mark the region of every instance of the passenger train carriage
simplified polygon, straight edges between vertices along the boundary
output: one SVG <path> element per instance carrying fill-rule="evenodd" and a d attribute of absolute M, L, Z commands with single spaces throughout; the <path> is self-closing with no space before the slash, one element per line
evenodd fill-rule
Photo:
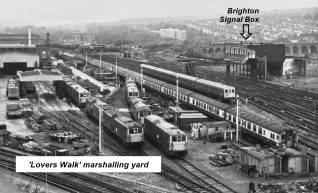
<path fill-rule="evenodd" d="M 216 97 L 220 99 L 227 99 L 234 98 L 235 96 L 235 88 L 231 86 L 208 80 L 204 79 L 200 79 L 196 77 L 191 76 L 175 72 L 160 68 L 148 65 L 142 64 L 143 73 L 148 76 L 150 76 L 156 78 L 160 80 L 166 81 L 174 85 L 176 84 L 177 75 L 179 82 L 179 86 L 188 89 L 211 96 Z"/>
<path fill-rule="evenodd" d="M 148 140 L 149 141 L 158 147 L 162 152 L 168 156 L 173 157 L 179 157 L 184 155 L 187 154 L 187 136 L 183 131 L 179 129 L 175 126 L 167 122 L 162 118 L 156 115 L 150 115 L 146 117 L 145 118 L 145 136 Z"/>
<path fill-rule="evenodd" d="M 297 132 L 291 129 L 286 126 L 270 121 L 253 114 L 246 112 L 240 112 L 240 118 L 239 123 L 241 131 L 251 134 L 256 138 L 263 141 L 268 143 L 274 146 L 279 146 L 285 143 L 287 147 L 293 147 L 297 146 L 298 140 L 298 136 Z M 236 109 L 229 105 L 199 94 L 198 94 L 186 89 L 179 88 L 179 92 L 178 97 L 180 102 L 199 110 L 204 113 L 212 116 L 217 119 L 226 120 L 230 121 L 235 127 L 236 123 Z M 168 97 L 175 98 L 176 94 L 176 88 L 173 80 L 173 85 L 164 82 L 148 76 L 143 76 L 143 85 L 148 88 L 152 89 L 163 94 Z M 132 71 L 128 69 L 122 67 L 118 67 L 118 75 L 125 77 L 129 77 L 133 79 L 140 84 L 141 80 L 140 73 Z M 107 63 L 107 67 L 111 69 L 115 69 L 115 65 Z M 233 89 L 230 93 L 232 93 L 231 97 L 234 97 Z M 224 95 L 226 92 L 224 89 Z M 143 67 L 144 70 L 144 64 Z"/>

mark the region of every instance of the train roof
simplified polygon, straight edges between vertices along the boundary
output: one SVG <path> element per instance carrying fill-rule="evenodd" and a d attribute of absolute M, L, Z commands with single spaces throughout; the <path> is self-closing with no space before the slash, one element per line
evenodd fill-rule
<path fill-rule="evenodd" d="M 63 55 L 74 58 L 75 56 L 75 55 L 64 52 L 65 53 L 60 54 Z"/>
<path fill-rule="evenodd" d="M 194 93 L 189 96 L 193 98 L 194 98 L 200 101 L 217 108 L 222 110 L 225 111 L 227 109 L 232 107 L 231 105 L 224 103 L 214 99 L 212 99 L 208 97 L 202 95 L 200 94 Z"/>
<path fill-rule="evenodd" d="M 133 104 L 135 108 L 139 111 L 151 111 L 151 110 L 148 105 L 147 105 L 142 102 L 138 102 Z"/>
<path fill-rule="evenodd" d="M 171 90 L 176 91 L 176 86 L 166 83 L 164 83 L 160 86 L 167 88 Z M 179 88 L 179 93 L 181 93 L 185 95 L 188 95 L 193 93 L 195 93 L 189 90 L 185 89 L 184 89 L 180 87 Z"/>
<path fill-rule="evenodd" d="M 162 118 L 156 115 L 149 115 L 145 117 L 147 119 L 162 130 L 166 133 L 170 135 L 187 135 L 184 132 L 172 124 L 167 122 Z"/>
<path fill-rule="evenodd" d="M 239 117 L 245 120 L 262 127 L 278 134 L 285 132 L 285 131 L 290 129 L 287 127 L 274 122 L 263 118 L 263 117 L 258 116 L 255 114 L 253 114 L 245 112 L 240 112 L 239 115 Z M 236 116 L 236 108 L 232 108 L 227 111 L 230 113 Z"/>
<path fill-rule="evenodd" d="M 153 78 L 148 76 L 143 76 L 146 77 L 150 82 L 154 82 L 160 85 L 165 84 L 166 84 L 166 82 L 156 79 Z"/>
<path fill-rule="evenodd" d="M 90 92 L 78 84 L 74 83 L 74 84 L 69 85 L 79 93 L 88 93 Z"/>
<path fill-rule="evenodd" d="M 128 92 L 139 92 L 137 87 L 127 87 Z"/>
<path fill-rule="evenodd" d="M 179 78 L 183 78 L 188 79 L 192 81 L 196 81 L 198 78 L 199 80 L 199 78 L 192 76 L 184 74 L 179 73 L 178 77 L 179 75 Z"/>
<path fill-rule="evenodd" d="M 142 128 L 142 126 L 138 123 L 132 119 L 121 114 L 120 114 L 114 119 L 116 120 L 124 126 L 128 128 L 135 128 L 137 127 Z"/>
<path fill-rule="evenodd" d="M 221 83 L 208 80 L 204 79 L 197 79 L 199 80 L 195 80 L 199 83 L 200 83 L 215 87 L 221 89 L 225 90 L 224 89 L 230 90 L 235 89 L 233 86 L 225 85 Z"/>

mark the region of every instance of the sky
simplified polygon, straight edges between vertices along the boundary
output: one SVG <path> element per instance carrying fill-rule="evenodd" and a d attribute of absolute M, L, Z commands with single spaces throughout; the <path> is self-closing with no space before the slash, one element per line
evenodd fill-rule
<path fill-rule="evenodd" d="M 44 23 L 62 23 L 95 22 L 104 22 L 130 18 L 143 17 L 173 17 L 180 16 L 205 15 L 226 14 L 227 8 L 248 8 L 259 9 L 260 12 L 264 11 L 301 8 L 308 7 L 318 7 L 318 0 L 0 0 L 0 19 L 20 20 L 31 21 L 38 21 Z"/>

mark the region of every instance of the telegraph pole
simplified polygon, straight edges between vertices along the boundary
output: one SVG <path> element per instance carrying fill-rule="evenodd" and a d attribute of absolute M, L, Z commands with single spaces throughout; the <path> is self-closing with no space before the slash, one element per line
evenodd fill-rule
<path fill-rule="evenodd" d="M 101 125 L 102 121 L 102 110 L 99 106 L 99 152 L 102 153 L 102 131 L 101 133 L 102 127 L 102 123 Z"/>
<path fill-rule="evenodd" d="M 116 67 L 115 72 L 116 70 L 115 74 L 116 72 L 116 88 L 118 84 L 118 79 L 117 75 L 118 77 L 117 72 L 117 56 L 116 59 L 116 63 L 115 61 Z"/>
<path fill-rule="evenodd" d="M 175 103 L 176 101 L 176 106 L 180 105 L 179 104 L 178 94 L 179 92 L 179 85 L 178 74 L 177 72 L 176 79 L 176 99 Z"/>
<path fill-rule="evenodd" d="M 100 68 L 101 70 L 101 49 L 100 51 L 100 63 L 99 61 Z"/>
<path fill-rule="evenodd" d="M 236 120 L 236 140 L 238 143 L 239 139 L 239 95 L 236 95 L 236 104 L 237 102 L 236 109 L 236 115 L 237 113 Z"/>
<path fill-rule="evenodd" d="M 143 64 L 140 65 L 141 69 L 141 81 L 140 83 L 141 87 L 141 92 L 143 97 Z"/>
<path fill-rule="evenodd" d="M 85 68 L 87 68 L 87 59 L 88 61 L 87 54 L 87 50 L 85 51 L 86 55 L 86 63 Z"/>

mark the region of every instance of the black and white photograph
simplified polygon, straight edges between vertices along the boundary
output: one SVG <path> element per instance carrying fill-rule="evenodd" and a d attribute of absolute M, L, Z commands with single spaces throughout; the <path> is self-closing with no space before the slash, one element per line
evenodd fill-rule
<path fill-rule="evenodd" d="M 318 0 L 126 0 L 0 0 L 0 193 L 239 193 L 318 193 Z"/>

